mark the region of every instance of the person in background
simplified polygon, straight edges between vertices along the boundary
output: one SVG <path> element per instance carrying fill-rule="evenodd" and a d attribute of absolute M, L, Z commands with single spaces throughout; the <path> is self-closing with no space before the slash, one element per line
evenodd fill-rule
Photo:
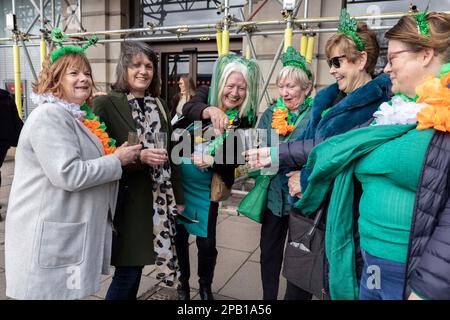
<path fill-rule="evenodd" d="M 81 299 L 98 291 L 100 287 L 101 274 L 109 274 L 112 237 L 112 221 L 116 204 L 118 181 L 122 174 L 122 166 L 136 161 L 142 146 L 122 146 L 116 149 L 114 140 L 110 138 L 104 126 L 85 103 L 92 95 L 93 82 L 91 65 L 83 52 L 85 47 L 68 46 L 56 50 L 46 59 L 37 82 L 33 84 L 33 101 L 39 105 L 31 112 L 22 130 L 16 151 L 15 162 L 15 173 L 11 189 L 5 227 L 5 252 L 6 296 L 16 299 Z M 51 34 L 63 34 L 56 28 Z M 92 38 L 89 44 L 96 40 Z"/>
<path fill-rule="evenodd" d="M 181 75 L 178 84 L 181 91 L 173 97 L 171 101 L 171 110 L 172 122 L 175 123 L 179 119 L 182 114 L 182 110 L 185 103 L 189 101 L 195 94 L 196 88 L 193 78 L 188 75 Z"/>
<path fill-rule="evenodd" d="M 183 196 L 177 166 L 172 166 L 168 157 L 172 146 L 170 137 L 172 132 L 168 110 L 164 103 L 158 96 L 160 88 L 160 80 L 158 74 L 158 58 L 149 45 L 141 42 L 125 42 L 122 47 L 116 70 L 116 81 L 112 86 L 112 92 L 93 101 L 93 109 L 107 125 L 111 135 L 120 143 L 127 141 L 130 133 L 137 136 L 137 141 L 143 148 L 137 163 L 124 167 L 124 172 L 120 181 L 119 196 L 114 223 L 115 231 L 113 240 L 112 263 L 116 268 L 114 276 L 106 296 L 107 300 L 128 300 L 136 299 L 143 267 L 147 265 L 156 264 L 157 277 L 167 286 L 172 287 L 177 285 L 178 264 L 174 246 L 175 224 L 176 215 L 183 210 Z M 165 132 L 167 149 L 162 148 L 158 143 L 158 137 Z"/>
<path fill-rule="evenodd" d="M 2 166 L 8 150 L 11 147 L 16 147 L 18 142 L 19 137 L 23 124 L 22 120 L 20 118 L 14 101 L 7 91 L 0 89 L 0 157 L 0 170 Z M 0 172 L 0 187 L 1 185 L 1 170 Z M 0 210 L 2 207 L 0 203 Z M 0 222 L 2 218 L 0 215 Z"/>

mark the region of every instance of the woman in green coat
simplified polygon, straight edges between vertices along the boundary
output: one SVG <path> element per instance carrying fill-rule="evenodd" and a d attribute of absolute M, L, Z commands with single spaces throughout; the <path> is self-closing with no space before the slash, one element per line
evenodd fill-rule
<path fill-rule="evenodd" d="M 129 132 L 136 132 L 143 149 L 137 162 L 129 166 L 122 168 L 124 172 L 120 181 L 119 196 L 114 221 L 115 232 L 113 237 L 112 260 L 111 264 L 117 268 L 105 299 L 136 299 L 143 266 L 152 264 L 156 264 L 158 276 L 167 286 L 174 286 L 177 280 L 178 265 L 174 247 L 175 219 L 177 212 L 183 210 L 183 202 L 177 167 L 170 165 L 168 158 L 171 146 L 168 138 L 168 150 L 155 148 L 155 138 L 159 132 L 165 132 L 169 138 L 172 133 L 168 109 L 158 97 L 160 84 L 156 55 L 150 47 L 144 43 L 135 42 L 123 44 L 116 72 L 117 81 L 112 85 L 113 92 L 97 99 L 93 105 L 95 112 L 107 126 L 110 134 L 120 145 L 127 141 Z"/>

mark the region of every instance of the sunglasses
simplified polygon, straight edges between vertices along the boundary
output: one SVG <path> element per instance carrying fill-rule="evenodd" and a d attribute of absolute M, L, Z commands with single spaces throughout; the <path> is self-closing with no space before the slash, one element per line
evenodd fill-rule
<path fill-rule="evenodd" d="M 328 59 L 327 62 L 330 68 L 333 66 L 336 68 L 340 68 L 341 64 L 340 63 L 340 59 L 347 56 L 345 55 L 340 55 L 342 56 L 338 56 Z"/>

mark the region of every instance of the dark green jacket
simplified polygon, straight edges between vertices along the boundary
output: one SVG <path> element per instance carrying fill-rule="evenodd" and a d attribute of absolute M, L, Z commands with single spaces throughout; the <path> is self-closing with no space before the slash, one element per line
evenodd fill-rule
<path fill-rule="evenodd" d="M 153 248 L 153 207 L 152 184 L 148 165 L 139 164 L 125 167 L 120 183 L 118 202 L 114 220 L 115 233 L 113 238 L 112 265 L 119 266 L 136 266 L 153 264 L 155 259 Z M 108 134 L 117 141 L 117 147 L 127 141 L 128 132 L 136 130 L 129 105 L 125 94 L 113 91 L 106 96 L 101 96 L 95 99 L 92 107 L 93 111 L 106 124 Z M 178 166 L 172 166 L 172 181 L 177 204 L 183 204 L 183 197 L 179 170 Z M 164 117 L 160 112 L 161 124 L 161 131 L 168 132 L 169 138 L 172 132 L 171 126 L 165 121 Z M 170 120 L 170 114 L 164 102 L 161 100 L 167 115 Z"/>
<path fill-rule="evenodd" d="M 281 167 L 277 175 L 273 177 L 270 183 L 269 188 L 267 202 L 267 208 L 276 216 L 282 216 L 289 215 L 291 206 L 288 202 L 289 191 L 287 186 L 288 178 L 285 176 L 289 171 Z M 311 107 L 307 111 L 305 106 L 302 106 L 299 112 L 299 116 L 306 112 L 294 131 L 289 138 L 289 141 L 296 141 L 300 135 L 301 136 L 306 128 L 311 116 Z M 271 146 L 270 135 L 273 111 L 274 111 L 275 105 L 270 105 L 265 111 L 261 117 L 258 128 L 269 130 L 267 131 L 268 146 Z M 283 143 L 284 137 L 280 136 L 280 143 Z"/>

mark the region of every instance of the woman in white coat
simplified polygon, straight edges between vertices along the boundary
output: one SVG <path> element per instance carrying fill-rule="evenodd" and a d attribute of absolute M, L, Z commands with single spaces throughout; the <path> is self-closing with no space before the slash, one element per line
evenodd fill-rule
<path fill-rule="evenodd" d="M 140 145 L 129 147 L 124 145 L 116 149 L 113 142 L 107 135 L 104 128 L 84 103 L 91 96 L 93 84 L 90 64 L 80 47 L 66 47 L 55 52 L 43 67 L 39 79 L 33 86 L 36 101 L 39 105 L 29 116 L 23 128 L 16 151 L 15 172 L 11 190 L 6 220 L 5 239 L 6 295 L 16 299 L 79 299 L 98 291 L 102 273 L 109 273 L 112 232 L 111 222 L 115 207 L 118 181 L 122 173 L 122 165 L 135 161 L 139 155 Z"/>

